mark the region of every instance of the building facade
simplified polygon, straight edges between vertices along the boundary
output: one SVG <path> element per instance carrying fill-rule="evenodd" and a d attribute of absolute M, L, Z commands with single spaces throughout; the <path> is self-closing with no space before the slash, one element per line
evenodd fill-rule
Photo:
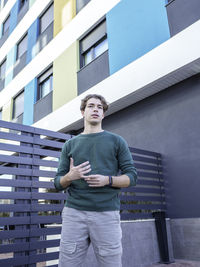
<path fill-rule="evenodd" d="M 167 215 L 171 220 L 171 229 L 174 242 L 174 257 L 200 260 L 197 249 L 200 245 L 200 232 L 199 189 L 200 183 L 199 160 L 200 152 L 199 147 L 200 121 L 199 117 L 200 109 L 200 34 L 200 0 L 150 0 L 90 0 L 24 0 L 1 0 L 0 23 L 0 119 L 72 134 L 78 134 L 84 125 L 79 110 L 80 101 L 87 93 L 96 93 L 104 95 L 110 104 L 110 109 L 104 120 L 104 128 L 122 135 L 127 141 L 130 146 L 157 151 L 163 155 L 164 173 L 166 184 L 167 208 Z"/>

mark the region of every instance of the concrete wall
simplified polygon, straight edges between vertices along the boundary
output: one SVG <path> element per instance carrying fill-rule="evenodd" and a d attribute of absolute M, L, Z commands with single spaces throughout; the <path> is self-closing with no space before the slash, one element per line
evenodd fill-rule
<path fill-rule="evenodd" d="M 200 82 L 200 75 L 196 75 L 164 91 L 152 96 L 108 117 L 104 119 L 103 125 L 104 129 L 112 131 L 121 135 L 125 138 L 130 146 L 160 152 L 163 157 L 164 175 L 165 181 L 167 206 L 168 210 L 167 215 L 171 218 L 200 218 L 200 212 L 199 206 L 200 200 L 199 187 L 200 189 L 200 169 L 199 171 L 200 145 L 200 115 L 200 90 L 199 86 Z"/>
<path fill-rule="evenodd" d="M 200 218 L 192 218 L 190 219 L 172 219 L 170 222 L 172 237 L 173 246 L 174 258 L 181 259 L 185 259 L 197 261 L 200 261 Z M 199 265 L 200 267 L 200 262 Z"/>
<path fill-rule="evenodd" d="M 121 223 L 122 229 L 122 240 L 123 252 L 122 263 L 123 267 L 146 267 L 152 265 L 150 264 L 156 263 L 160 261 L 160 256 L 155 225 L 154 220 L 145 220 L 143 221 L 137 221 L 123 222 Z M 94 267 L 98 267 L 96 259 L 93 250 L 92 246 L 90 246 L 87 257 L 86 261 L 83 267 L 87 267 L 90 266 Z M 169 220 L 167 220 L 168 240 L 169 243 L 170 259 L 173 260 L 173 255 L 171 241 L 171 237 Z"/>

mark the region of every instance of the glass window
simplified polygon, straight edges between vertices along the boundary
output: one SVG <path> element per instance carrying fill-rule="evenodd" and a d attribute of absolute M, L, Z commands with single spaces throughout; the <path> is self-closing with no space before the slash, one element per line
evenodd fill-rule
<path fill-rule="evenodd" d="M 20 0 L 19 8 L 19 12 L 23 7 L 23 6 L 29 1 L 27 0 Z"/>
<path fill-rule="evenodd" d="M 13 119 L 19 117 L 24 111 L 24 91 L 22 92 L 14 98 L 13 103 Z"/>
<path fill-rule="evenodd" d="M 108 48 L 108 42 L 107 38 L 102 40 L 97 44 L 95 45 L 86 52 L 83 54 L 84 58 L 84 65 L 86 65 L 96 58 L 100 55 L 104 53 Z"/>
<path fill-rule="evenodd" d="M 52 67 L 50 68 L 38 78 L 38 100 L 44 97 L 53 90 L 53 69 Z"/>
<path fill-rule="evenodd" d="M 8 16 L 6 20 L 3 22 L 3 26 L 2 35 L 3 35 L 9 30 L 10 20 L 10 16 Z"/>
<path fill-rule="evenodd" d="M 4 61 L 0 66 L 0 78 L 2 81 L 5 77 L 6 69 L 6 60 L 4 60 Z"/>
<path fill-rule="evenodd" d="M 27 33 L 26 36 L 21 40 L 17 46 L 17 59 L 21 57 L 27 50 L 27 41 L 28 37 L 27 39 Z"/>
<path fill-rule="evenodd" d="M 40 88 L 39 87 L 40 93 L 40 98 L 42 98 L 47 95 L 51 90 L 52 92 L 53 79 L 53 75 L 52 75 L 48 77 L 45 81 L 41 82 L 39 86 Z"/>
<path fill-rule="evenodd" d="M 51 23 L 53 22 L 54 18 L 54 12 L 53 3 L 41 17 L 40 20 L 40 34 L 44 32 Z"/>

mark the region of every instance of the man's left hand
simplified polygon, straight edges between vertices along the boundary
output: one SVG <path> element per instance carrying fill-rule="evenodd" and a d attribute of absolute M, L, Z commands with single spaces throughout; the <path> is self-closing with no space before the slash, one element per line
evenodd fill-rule
<path fill-rule="evenodd" d="M 93 174 L 95 175 L 89 175 L 85 178 L 84 178 L 86 182 L 87 182 L 90 187 L 102 187 L 109 184 L 109 177 L 107 176 L 101 175 L 95 174 L 97 175 Z"/>

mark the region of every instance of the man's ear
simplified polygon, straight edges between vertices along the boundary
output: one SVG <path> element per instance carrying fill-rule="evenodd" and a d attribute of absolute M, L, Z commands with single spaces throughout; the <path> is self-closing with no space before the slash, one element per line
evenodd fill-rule
<path fill-rule="evenodd" d="M 84 110 L 81 110 L 81 113 L 84 118 Z"/>

